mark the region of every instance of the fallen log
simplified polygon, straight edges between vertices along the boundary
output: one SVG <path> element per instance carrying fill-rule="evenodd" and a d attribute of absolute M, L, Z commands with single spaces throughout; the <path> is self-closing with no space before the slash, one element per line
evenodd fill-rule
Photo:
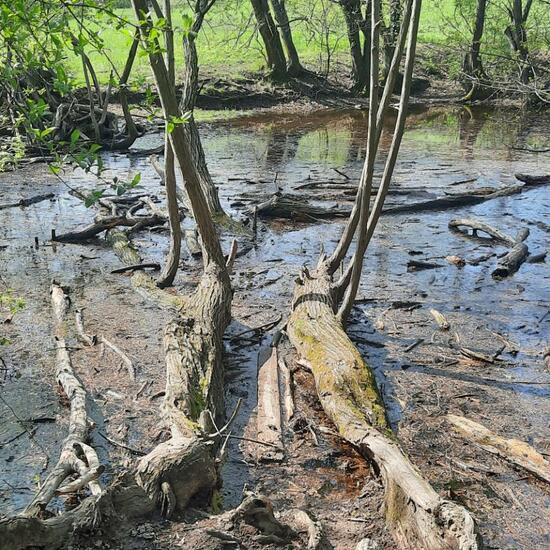
<path fill-rule="evenodd" d="M 396 538 L 404 547 L 440 550 L 451 548 L 470 550 L 479 548 L 479 541 L 473 518 L 463 507 L 440 497 L 403 453 L 390 431 L 381 397 L 373 373 L 349 338 L 335 312 L 334 290 L 327 266 L 322 263 L 314 273 L 303 271 L 295 287 L 292 310 L 287 327 L 289 338 L 301 357 L 310 364 L 321 404 L 341 436 L 355 446 L 364 457 L 371 461 L 382 477 L 385 489 L 385 506 L 387 522 L 394 532 Z"/>
<path fill-rule="evenodd" d="M 482 195 L 472 194 L 458 194 L 454 196 L 443 197 L 416 203 L 402 205 L 386 208 L 381 213 L 388 215 L 407 213 L 414 213 L 426 211 L 442 210 L 451 208 L 455 208 L 480 204 L 486 201 L 505 196 L 522 193 L 526 185 L 515 185 L 499 189 L 491 193 Z"/>
<path fill-rule="evenodd" d="M 550 483 L 550 463 L 538 452 L 531 446 L 524 442 L 516 439 L 506 439 L 492 432 L 484 426 L 465 417 L 449 414 L 447 419 L 459 433 L 489 452 L 498 456 L 524 469 L 538 478 L 542 480 Z"/>
<path fill-rule="evenodd" d="M 477 232 L 481 231 L 489 236 L 496 241 L 510 246 L 514 246 L 517 240 L 507 235 L 501 231 L 481 221 L 471 218 L 459 218 L 450 220 L 448 224 L 449 228 L 463 234 L 470 236 L 459 228 L 464 227 L 472 229 L 473 237 L 478 237 Z"/>
<path fill-rule="evenodd" d="M 257 435 L 258 439 L 270 443 L 274 447 L 258 449 L 258 459 L 262 461 L 280 461 L 284 458 L 283 447 L 281 413 L 281 403 L 279 387 L 279 371 L 277 346 L 273 345 L 267 348 L 262 348 L 258 355 L 258 360 Z"/>
<path fill-rule="evenodd" d="M 79 230 L 72 231 L 59 235 L 52 235 L 52 241 L 70 243 L 77 243 L 86 241 L 94 238 L 101 233 L 118 226 L 127 226 L 134 227 L 137 223 L 142 228 L 161 224 L 165 222 L 166 218 L 160 216 L 155 214 L 150 216 L 142 216 L 129 218 L 126 214 L 118 216 L 98 217 L 95 222 Z"/>
<path fill-rule="evenodd" d="M 550 184 L 550 175 L 543 175 L 533 176 L 525 174 L 520 173 L 516 173 L 515 178 L 529 186 L 536 186 Z"/>
<path fill-rule="evenodd" d="M 495 268 L 491 274 L 494 279 L 501 280 L 515 273 L 526 260 L 529 253 L 528 247 L 522 242 L 518 242 L 504 257 L 500 259 Z"/>
<path fill-rule="evenodd" d="M 47 200 L 53 199 L 56 196 L 52 193 L 48 193 L 46 194 L 42 194 L 27 198 L 23 198 L 18 201 L 11 203 L 0 204 L 0 210 L 6 209 L 14 207 L 25 207 Z"/>
<path fill-rule="evenodd" d="M 257 205 L 257 212 L 259 216 L 269 218 L 283 218 L 309 220 L 321 218 L 331 218 L 349 216 L 351 209 L 341 208 L 336 207 L 332 208 L 319 207 L 308 204 L 303 197 L 298 198 L 290 195 L 285 195 L 281 193 L 276 193 L 265 201 Z"/>

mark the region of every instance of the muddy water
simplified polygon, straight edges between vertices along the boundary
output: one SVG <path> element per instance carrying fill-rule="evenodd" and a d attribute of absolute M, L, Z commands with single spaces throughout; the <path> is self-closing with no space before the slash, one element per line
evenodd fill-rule
<path fill-rule="evenodd" d="M 453 469 L 446 452 L 461 460 L 461 438 L 441 439 L 444 414 L 450 411 L 470 416 L 506 436 L 522 438 L 548 453 L 549 374 L 543 370 L 542 351 L 548 342 L 550 322 L 550 292 L 547 263 L 525 264 L 512 278 L 496 282 L 489 275 L 497 258 L 459 269 L 445 261 L 447 254 L 469 259 L 505 249 L 455 235 L 446 226 L 452 217 L 477 217 L 512 235 L 522 226 L 531 229 L 527 243 L 532 254 L 547 250 L 550 209 L 547 186 L 517 196 L 498 199 L 476 206 L 449 211 L 383 217 L 370 248 L 350 331 L 375 371 L 390 411 L 390 418 L 411 456 L 438 488 L 470 506 L 479 514 L 484 535 L 499 548 L 539 547 L 545 540 L 544 528 L 531 528 L 528 518 L 541 515 L 547 501 L 544 490 L 518 473 L 511 498 L 506 483 L 514 472 L 495 462 L 502 473 L 488 490 L 485 480 L 469 487 Z M 127 278 L 109 274 L 119 263 L 100 241 L 85 246 L 63 245 L 54 249 L 46 243 L 52 227 L 59 233 L 89 222 L 91 214 L 64 186 L 38 167 L 0 176 L 3 197 L 27 196 L 50 189 L 57 199 L 26 208 L 0 211 L 0 253 L 2 284 L 25 298 L 28 306 L 4 329 L 13 343 L 0 351 L 7 368 L 2 389 L 0 504 L 3 512 L 21 510 L 55 456 L 65 432 L 64 411 L 52 386 L 48 284 L 53 276 L 74 289 L 73 301 L 86 308 L 91 332 L 103 331 L 138 361 L 138 379 L 133 385 L 119 372 L 116 360 L 93 350 L 76 350 L 75 363 L 99 404 L 96 422 L 110 437 L 137 446 L 160 435 L 156 429 L 158 400 L 153 397 L 163 386 L 161 335 L 166 316 L 129 291 Z M 299 115 L 258 115 L 201 127 L 209 166 L 226 208 L 237 218 L 247 218 L 246 205 L 279 190 L 307 195 L 295 187 L 311 181 L 355 183 L 361 168 L 366 138 L 366 113 L 356 110 Z M 550 156 L 517 150 L 513 147 L 548 148 L 548 116 L 449 108 L 418 109 L 410 115 L 389 203 L 401 204 L 480 187 L 513 183 L 513 173 L 550 173 Z M 288 311 L 294 277 L 300 266 L 314 263 L 322 246 L 329 252 L 341 233 L 342 222 L 296 223 L 276 220 L 262 225 L 258 247 L 236 262 L 234 320 L 227 337 L 228 411 L 244 399 L 233 433 L 243 433 L 254 423 L 256 357 L 261 341 L 240 341 L 235 334 L 278 318 Z M 238 504 L 244 483 L 253 485 L 259 475 L 237 441 L 233 441 L 224 471 L 223 501 L 226 508 Z M 500 364 L 488 365 L 457 360 L 457 347 L 438 333 L 429 314 L 430 307 L 444 313 L 452 324 L 452 338 L 467 348 L 493 353 L 507 340 Z M 158 178 L 144 158 L 110 154 L 104 159 L 110 172 L 123 177 L 141 171 L 143 187 L 161 196 Z M 146 233 L 135 240 L 146 260 L 161 260 L 167 248 L 166 234 Z M 200 267 L 197 261 L 185 256 L 178 286 L 188 289 Z M 120 464 L 127 456 L 100 438 L 97 442 L 104 456 Z M 407 263 L 411 258 L 436 262 L 443 267 L 409 273 Z M 91 188 L 91 178 L 77 171 L 64 174 L 72 187 Z M 313 190 L 306 197 L 328 207 L 342 199 L 320 196 Z M 399 301 L 419 302 L 413 311 L 389 307 Z M 137 145 L 145 148 L 160 143 L 160 136 L 148 136 Z M 492 465 L 491 459 L 482 453 L 470 459 Z M 153 381 L 139 397 L 133 397 L 145 380 Z M 383 132 L 382 150 L 389 148 L 390 132 Z M 404 351 L 419 338 L 424 341 L 411 351 Z"/>

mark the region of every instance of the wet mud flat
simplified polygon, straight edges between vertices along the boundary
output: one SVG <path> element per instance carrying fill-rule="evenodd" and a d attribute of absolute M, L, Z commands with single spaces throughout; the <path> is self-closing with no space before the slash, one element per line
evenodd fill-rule
<path fill-rule="evenodd" d="M 548 455 L 549 374 L 542 361 L 550 326 L 550 296 L 547 263 L 523 264 L 514 276 L 498 282 L 491 277 L 496 255 L 474 265 L 467 261 L 505 252 L 505 246 L 461 236 L 447 227 L 451 217 L 475 217 L 513 235 L 520 226 L 531 229 L 527 242 L 532 255 L 548 249 L 549 188 L 541 187 L 517 196 L 504 197 L 466 208 L 383 217 L 370 248 L 358 302 L 348 331 L 377 375 L 394 429 L 413 462 L 442 494 L 467 506 L 476 516 L 487 546 L 499 548 L 538 548 L 548 543 L 548 488 L 541 482 L 471 443 L 453 430 L 445 417 L 450 412 L 476 420 L 498 434 L 523 440 Z M 93 214 L 47 173 L 32 167 L 0 177 L 3 195 L 27 196 L 41 192 L 54 192 L 55 199 L 21 209 L 3 210 L 0 237 L 3 284 L 25 298 L 27 306 L 2 328 L 13 343 L 0 349 L 6 368 L 2 387 L 1 512 L 14 513 L 23 508 L 58 452 L 66 430 L 66 408 L 54 386 L 48 289 L 52 277 L 70 287 L 73 302 L 84 309 L 86 330 L 112 339 L 136 362 L 136 381 L 130 381 L 118 356 L 74 342 L 73 364 L 97 403 L 94 443 L 111 465 L 106 480 L 121 466 L 165 437 L 159 425 L 158 409 L 164 386 L 164 358 L 160 339 L 169 314 L 151 305 L 130 287 L 128 277 L 109 273 L 121 264 L 101 239 L 84 245 L 58 245 L 55 250 L 47 243 L 52 227 L 59 233 L 89 222 Z M 258 444 L 231 439 L 222 473 L 221 508 L 228 510 L 239 504 L 244 486 L 261 490 L 282 514 L 296 508 L 307 509 L 324 524 L 328 548 L 353 548 L 365 536 L 377 541 L 381 548 L 395 548 L 383 520 L 381 487 L 366 463 L 336 438 L 316 399 L 311 375 L 298 365 L 283 340 L 284 359 L 293 373 L 297 420 L 285 427 L 286 458 L 280 463 L 258 462 Z M 247 206 L 277 190 L 290 191 L 305 183 L 320 181 L 349 186 L 356 183 L 365 142 L 366 125 L 363 112 L 355 111 L 246 119 L 202 127 L 210 167 L 225 205 L 235 218 L 249 218 Z M 544 137 L 544 120 L 512 114 L 433 109 L 411 115 L 395 180 L 395 190 L 408 191 L 390 197 L 395 205 L 439 196 L 447 190 L 514 184 L 514 173 L 550 174 L 549 157 L 516 150 L 512 146 L 536 147 Z M 269 342 L 262 330 L 241 334 L 288 315 L 294 278 L 302 264 L 315 264 L 321 245 L 329 251 L 340 235 L 341 221 L 267 220 L 262 222 L 256 248 L 236 260 L 234 277 L 233 321 L 226 336 L 227 412 L 243 400 L 232 433 L 254 439 L 258 352 Z M 222 548 L 220 541 L 204 534 L 217 520 L 192 511 L 182 522 L 149 521 L 113 538 L 103 533 L 102 545 L 114 548 Z M 158 179 L 143 157 L 108 156 L 109 171 L 125 175 L 141 170 L 144 189 L 162 197 Z M 169 243 L 165 232 L 137 234 L 135 242 L 147 261 L 161 261 Z M 318 204 L 346 206 L 354 197 L 340 194 L 312 189 L 306 196 Z M 187 290 L 199 274 L 200 262 L 186 255 L 176 286 Z M 90 187 L 90 179 L 77 172 L 68 176 L 73 187 Z M 408 270 L 410 259 L 439 265 L 432 269 Z M 441 331 L 430 310 L 441 312 L 451 326 Z M 444 259 L 451 254 L 463 258 L 467 264 L 459 268 Z M 251 533 L 238 533 L 251 549 L 259 546 Z M 234 204 L 242 193 L 253 198 Z M 153 137 L 143 140 L 142 147 L 156 142 Z M 477 356 L 464 355 L 463 349 L 475 351 Z"/>

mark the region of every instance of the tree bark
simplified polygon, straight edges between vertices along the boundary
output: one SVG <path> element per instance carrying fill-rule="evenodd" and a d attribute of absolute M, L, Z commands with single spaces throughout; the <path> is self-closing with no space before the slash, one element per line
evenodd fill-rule
<path fill-rule="evenodd" d="M 183 47 L 184 61 L 182 94 L 180 102 L 180 109 L 182 113 L 188 113 L 189 117 L 186 123 L 182 125 L 184 136 L 191 150 L 200 184 L 212 217 L 219 217 L 225 215 L 218 196 L 218 191 L 209 172 L 202 143 L 194 117 L 194 111 L 198 90 L 198 74 L 199 70 L 198 57 L 195 40 L 203 22 L 204 12 L 195 12 L 195 19 L 190 33 L 185 33 L 183 37 Z"/>
<path fill-rule="evenodd" d="M 286 9 L 285 0 L 271 0 L 271 4 L 273 8 L 275 19 L 279 28 L 286 51 L 288 60 L 287 67 L 287 71 L 290 76 L 298 76 L 305 71 L 301 64 L 297 50 L 294 43 L 291 27 Z"/>
<path fill-rule="evenodd" d="M 340 435 L 356 447 L 363 456 L 372 462 L 382 477 L 385 488 L 385 507 L 386 519 L 398 542 L 408 548 L 438 550 L 453 548 L 471 550 L 479 548 L 474 520 L 464 508 L 440 497 L 422 477 L 416 468 L 406 457 L 393 437 L 387 423 L 384 407 L 373 373 L 345 332 L 341 323 L 334 312 L 337 306 L 331 279 L 326 264 L 322 264 L 313 274 L 303 273 L 295 287 L 292 310 L 287 327 L 289 337 L 300 356 L 309 363 L 323 409 L 335 425 Z"/>
<path fill-rule="evenodd" d="M 517 56 L 519 68 L 519 80 L 522 85 L 527 85 L 533 75 L 533 69 L 529 62 L 529 52 L 527 44 L 527 35 L 525 25 L 529 15 L 532 4 L 532 0 L 527 0 L 524 8 L 522 0 L 512 0 L 512 7 L 507 9 L 512 23 L 505 29 L 505 34 L 508 40 L 513 53 Z"/>
<path fill-rule="evenodd" d="M 468 92 L 463 99 L 468 100 L 478 99 L 481 93 L 483 81 L 487 79 L 483 67 L 480 51 L 484 28 L 487 0 L 477 0 L 476 14 L 471 46 L 464 59 L 463 64 L 463 72 L 466 78 L 462 81 Z"/>
<path fill-rule="evenodd" d="M 179 265 L 182 235 L 178 202 L 174 153 L 170 142 L 168 129 L 165 129 L 165 154 L 164 183 L 166 192 L 170 231 L 170 249 L 163 268 L 157 280 L 157 285 L 162 288 L 172 285 Z M 168 76 L 171 84 L 175 89 L 175 71 L 174 38 L 172 25 L 171 0 L 164 0 L 164 15 L 166 23 L 165 35 L 166 57 L 166 62 L 168 69 Z"/>
<path fill-rule="evenodd" d="M 260 35 L 264 44 L 268 66 L 271 71 L 271 76 L 276 79 L 284 80 L 288 76 L 285 56 L 278 31 L 271 14 L 267 0 L 251 0 Z"/>
<path fill-rule="evenodd" d="M 360 0 L 341 0 L 339 3 L 343 12 L 346 25 L 348 39 L 350 50 L 352 68 L 353 90 L 357 93 L 362 92 L 369 83 L 370 73 L 370 17 L 369 12 L 370 0 L 367 4 L 366 13 L 364 17 L 362 13 Z M 361 32 L 364 36 L 364 43 L 362 48 L 361 39 Z"/>

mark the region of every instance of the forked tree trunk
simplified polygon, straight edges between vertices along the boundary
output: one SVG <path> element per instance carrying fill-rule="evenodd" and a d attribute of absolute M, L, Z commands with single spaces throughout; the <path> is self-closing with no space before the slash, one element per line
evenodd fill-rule
<path fill-rule="evenodd" d="M 287 326 L 287 333 L 298 354 L 309 363 L 321 404 L 342 437 L 351 443 L 372 463 L 384 482 L 386 520 L 399 544 L 406 548 L 440 550 L 453 548 L 471 550 L 480 548 L 474 520 L 464 508 L 441 498 L 406 457 L 394 438 L 387 422 L 384 407 L 373 373 L 345 332 L 343 323 L 355 299 L 365 251 L 378 220 L 391 179 L 403 131 L 412 76 L 421 0 L 407 3 L 401 32 L 379 108 L 377 108 L 377 68 L 379 37 L 380 0 L 372 0 L 372 58 L 373 70 L 371 76 L 368 148 L 354 209 L 345 232 L 334 254 L 328 259 L 321 257 L 317 269 L 311 274 L 304 269 L 295 287 L 291 314 Z M 372 183 L 372 170 L 381 132 L 381 121 L 399 69 L 399 62 L 407 29 L 409 34 L 399 113 L 390 149 L 372 211 L 369 207 L 370 188 Z M 343 281 L 334 282 L 332 277 L 348 251 L 353 233 L 357 233 L 357 248 Z M 339 300 L 347 287 L 344 303 L 339 309 Z"/>
<path fill-rule="evenodd" d="M 466 96 L 462 99 L 469 100 L 479 99 L 482 88 L 482 83 L 486 80 L 486 76 L 483 67 L 480 51 L 484 28 L 487 0 L 478 0 L 477 5 L 475 22 L 471 45 L 469 50 L 465 56 L 463 63 L 463 72 L 466 78 L 462 81 L 467 92 Z"/>
<path fill-rule="evenodd" d="M 271 71 L 272 77 L 276 79 L 284 79 L 288 76 L 285 56 L 277 28 L 273 20 L 267 0 L 251 0 L 260 35 L 264 44 L 268 66 Z"/>
<path fill-rule="evenodd" d="M 291 27 L 286 9 L 285 0 L 271 0 L 276 21 L 281 33 L 282 38 L 286 51 L 288 60 L 287 67 L 287 71 L 290 76 L 297 76 L 304 72 L 304 70 L 300 62 L 298 53 L 294 43 Z"/>
<path fill-rule="evenodd" d="M 166 357 L 166 391 L 162 411 L 164 424 L 170 430 L 171 438 L 157 446 L 105 489 L 87 498 L 75 509 L 50 519 L 42 520 L 35 517 L 14 517 L 0 520 L 0 537 L 3 549 L 16 550 L 36 546 L 55 547 L 80 530 L 90 530 L 103 523 L 149 513 L 156 505 L 166 517 L 186 507 L 190 498 L 198 494 L 211 491 L 217 481 L 215 439 L 220 435 L 207 435 L 212 428 L 209 418 L 221 417 L 223 409 L 222 337 L 230 318 L 231 286 L 217 234 L 202 191 L 190 148 L 181 125 L 176 125 L 170 136 L 170 142 L 178 161 L 203 245 L 204 272 L 195 292 L 188 296 L 175 296 L 159 289 L 151 278 L 142 272 L 133 276 L 137 284 L 182 313 L 166 327 L 164 342 Z M 140 33 L 147 50 L 161 99 L 165 120 L 181 117 L 174 89 L 157 40 L 151 37 L 152 22 L 149 18 L 146 0 L 132 0 L 140 26 Z M 139 263 L 139 257 L 123 232 L 114 232 L 110 238 L 115 252 L 128 265 Z M 82 414 L 82 397 L 76 394 L 75 416 L 71 408 L 71 421 L 78 420 L 77 426 L 88 427 Z M 58 357 L 67 365 L 67 350 L 60 342 Z M 51 487 L 58 484 L 57 470 L 53 475 Z M 78 427 L 79 442 L 86 434 Z M 87 460 L 90 470 L 95 460 Z"/>

